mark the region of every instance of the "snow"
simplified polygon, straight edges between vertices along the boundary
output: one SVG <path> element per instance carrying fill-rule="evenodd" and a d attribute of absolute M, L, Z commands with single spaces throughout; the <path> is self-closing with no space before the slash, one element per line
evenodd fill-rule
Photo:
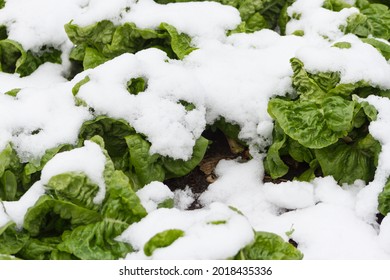
<path fill-rule="evenodd" d="M 335 40 L 343 35 L 341 28 L 342 26 L 346 25 L 346 21 L 348 17 L 359 12 L 358 8 L 345 8 L 339 12 L 335 12 L 321 7 L 323 6 L 324 0 L 302 0 L 298 1 L 295 1 L 287 10 L 288 15 L 292 18 L 288 23 L 286 27 L 286 34 L 292 34 L 296 31 L 304 31 L 305 36 L 311 36 L 320 41 L 323 38 L 331 40 Z"/>
<path fill-rule="evenodd" d="M 211 2 L 183 3 L 159 5 L 150 0 L 121 0 L 117 1 L 89 0 L 55 1 L 43 0 L 7 0 L 6 8 L 0 10 L 0 24 L 7 24 L 9 39 L 18 41 L 26 49 L 38 50 L 44 45 L 55 46 L 67 54 L 71 46 L 62 26 L 71 21 L 84 26 L 106 18 L 117 24 L 133 20 L 140 28 L 155 28 L 164 21 L 193 37 L 192 43 L 198 48 L 181 61 L 171 59 L 161 50 L 149 49 L 133 54 L 124 54 L 97 67 L 80 73 L 70 82 L 64 78 L 70 63 L 64 60 L 63 65 L 43 64 L 30 76 L 22 78 L 15 74 L 0 73 L 0 150 L 11 142 L 23 162 L 39 160 L 46 150 L 66 143 L 75 144 L 81 124 L 99 114 L 126 120 L 136 131 L 144 135 L 151 144 L 151 152 L 178 159 L 190 159 L 195 141 L 207 126 L 221 117 L 241 127 L 239 137 L 249 142 L 254 158 L 246 163 L 236 160 L 221 160 L 214 171 L 219 178 L 198 198 L 204 209 L 190 211 L 185 210 L 196 198 L 189 188 L 173 193 L 163 183 L 153 182 L 136 192 L 149 214 L 139 222 L 130 226 L 118 239 L 130 243 L 138 252 L 127 255 L 127 259 L 144 259 L 143 246 L 156 233 L 173 228 L 182 229 L 186 234 L 167 248 L 157 249 L 151 257 L 155 259 L 222 259 L 230 257 L 253 239 L 253 230 L 275 232 L 287 240 L 287 232 L 293 228 L 291 236 L 298 244 L 306 259 L 390 259 L 390 221 L 387 216 L 379 226 L 375 219 L 378 203 L 377 198 L 390 174 L 390 101 L 386 98 L 369 96 L 366 100 L 378 109 L 378 119 L 370 124 L 369 131 L 382 145 L 374 181 L 366 186 L 361 180 L 349 185 L 339 186 L 332 177 L 317 178 L 310 182 L 263 183 L 264 170 L 261 153 L 271 143 L 273 123 L 267 112 L 267 101 L 275 96 L 294 92 L 291 85 L 292 71 L 289 60 L 293 57 L 300 58 L 309 72 L 339 71 L 342 83 L 352 83 L 364 80 L 377 87 L 390 90 L 390 65 L 373 46 L 361 42 L 355 35 L 344 35 L 340 30 L 350 15 L 359 12 L 354 8 L 334 12 L 322 8 L 323 0 L 297 0 L 287 11 L 294 19 L 287 24 L 287 36 L 281 36 L 274 31 L 264 30 L 249 34 L 225 35 L 227 30 L 234 29 L 239 22 L 239 12 L 231 7 Z M 58 154 L 43 168 L 41 178 L 17 202 L 4 201 L 0 203 L 0 227 L 12 220 L 21 228 L 25 213 L 44 192 L 44 186 L 52 176 L 66 172 L 83 172 L 100 187 L 94 203 L 102 202 L 105 192 L 103 173 L 106 158 L 97 144 L 86 140 L 84 147 Z M 136 96 L 127 93 L 126 86 L 129 79 L 144 77 L 148 83 L 147 89 Z M 85 101 L 86 107 L 76 105 L 71 90 L 74 85 L 87 76 L 91 80 L 80 88 L 77 97 Z M 174 209 L 158 209 L 158 204 L 173 197 L 175 204 Z M 351 42 L 351 49 L 340 49 L 332 46 L 337 42 Z M 196 108 L 188 112 L 180 103 L 181 99 L 193 103 Z M 16 97 L 2 94 L 14 88 L 22 88 Z M 304 30 L 304 37 L 291 35 L 298 30 Z M 229 205 L 239 209 L 244 216 L 232 210 Z M 89 113 L 88 108 L 93 108 L 95 113 Z M 211 222 L 227 221 L 218 225 Z"/>
<path fill-rule="evenodd" d="M 175 208 L 182 210 L 185 210 L 189 208 L 191 204 L 195 201 L 195 196 L 190 187 L 188 186 L 186 186 L 184 190 L 177 189 L 174 193 L 174 202 Z"/>
<path fill-rule="evenodd" d="M 200 200 L 205 206 L 218 201 L 236 208 L 246 216 L 255 230 L 275 232 L 287 240 L 287 233 L 292 227 L 294 231 L 291 237 L 297 242 L 306 259 L 388 259 L 390 255 L 381 247 L 377 231 L 372 225 L 361 218 L 355 208 L 359 201 L 361 192 L 367 189 L 361 181 L 357 181 L 353 184 L 340 187 L 332 177 L 318 178 L 309 183 L 296 181 L 277 184 L 269 183 L 261 183 L 260 177 L 263 171 L 262 162 L 257 160 L 242 163 L 230 160 L 231 161 L 220 161 L 216 169 L 218 180 L 209 186 L 207 191 L 201 195 Z M 386 240 L 382 233 L 381 241 Z M 374 201 L 368 200 L 370 206 Z M 370 200 L 375 196 L 369 195 Z"/>
<path fill-rule="evenodd" d="M 4 94 L 0 94 L 0 119 L 2 120 L 0 124 L 0 149 L 3 149 L 7 143 L 12 142 L 23 162 L 36 159 L 42 156 L 47 149 L 55 147 L 61 144 L 69 143 L 73 144 L 77 141 L 78 131 L 84 121 L 90 118 L 88 111 L 84 108 L 75 106 L 74 100 L 73 96 L 69 93 L 72 88 L 67 84 L 61 82 L 47 87 L 23 87 L 15 98 Z"/>
<path fill-rule="evenodd" d="M 154 29 L 159 26 L 161 22 L 165 22 L 174 26 L 181 32 L 186 33 L 193 37 L 209 38 L 216 39 L 224 39 L 226 30 L 233 29 L 241 22 L 238 11 L 232 7 L 213 2 L 172 3 L 165 5 L 156 4 L 153 0 L 144 0 L 131 7 L 130 11 L 124 15 L 122 21 L 134 22 L 138 26 L 142 28 L 150 28 Z"/>
<path fill-rule="evenodd" d="M 341 79 L 340 83 L 354 83 L 363 80 L 368 82 L 373 86 L 380 87 L 385 89 L 390 87 L 390 82 L 388 78 L 390 74 L 390 69 L 387 61 L 377 50 L 370 45 L 362 42 L 354 35 L 346 35 L 339 38 L 336 42 L 347 42 L 351 43 L 351 49 L 342 49 L 335 47 L 331 47 L 327 46 L 322 48 L 312 46 L 303 48 L 298 51 L 296 55 L 305 64 L 305 68 L 310 72 L 340 72 Z M 363 53 L 366 55 L 361 55 Z"/>
<path fill-rule="evenodd" d="M 35 182 L 27 192 L 17 201 L 6 201 L 2 202 L 4 207 L 5 212 L 11 220 L 15 223 L 18 228 L 22 228 L 24 220 L 24 216 L 28 209 L 34 205 L 39 198 L 39 197 L 43 195 L 45 191 L 43 184 L 39 181 Z"/>
<path fill-rule="evenodd" d="M 366 100 L 377 109 L 378 113 L 377 120 L 370 123 L 369 129 L 372 136 L 380 142 L 382 149 L 379 156 L 377 169 L 375 175 L 374 180 L 367 185 L 358 195 L 358 198 L 356 208 L 357 213 L 365 220 L 371 222 L 375 219 L 375 214 L 377 213 L 378 201 L 377 197 L 382 190 L 390 175 L 390 129 L 389 131 L 390 123 L 390 117 L 388 113 L 390 109 L 390 101 L 386 98 L 370 96 Z"/>
<path fill-rule="evenodd" d="M 169 199 L 173 199 L 174 195 L 167 186 L 160 182 L 152 182 L 147 185 L 146 185 L 141 189 L 137 191 L 137 195 L 141 201 L 141 203 L 148 213 L 153 211 L 157 209 L 159 204 Z"/>
<path fill-rule="evenodd" d="M 151 213 L 139 222 L 133 224 L 118 237 L 117 240 L 131 243 L 136 250 L 140 251 L 136 253 L 131 253 L 126 256 L 127 259 L 140 258 L 147 258 L 143 253 L 143 248 L 146 242 L 156 234 L 165 230 L 172 229 L 182 229 L 186 234 L 167 247 L 157 249 L 153 252 L 152 259 L 225 259 L 228 257 L 232 257 L 243 247 L 252 241 L 254 237 L 252 228 L 247 219 L 222 203 L 213 203 L 207 208 L 199 210 L 189 211 L 182 211 L 178 209 L 159 209 Z M 217 223 L 222 221 L 226 223 Z"/>
<path fill-rule="evenodd" d="M 378 235 L 380 244 L 387 253 L 390 254 L 390 241 L 389 237 L 390 233 L 390 216 L 386 216 L 382 221 L 380 228 L 379 237 Z"/>

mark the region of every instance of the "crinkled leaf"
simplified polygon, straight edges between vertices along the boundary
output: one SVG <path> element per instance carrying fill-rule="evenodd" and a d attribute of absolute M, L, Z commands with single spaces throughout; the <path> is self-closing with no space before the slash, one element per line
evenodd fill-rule
<path fill-rule="evenodd" d="M 104 218 L 116 220 L 129 224 L 140 221 L 147 213 L 133 189 L 129 179 L 123 172 L 119 171 L 114 171 L 107 183 L 107 194 L 101 211 Z"/>
<path fill-rule="evenodd" d="M 36 236 L 40 234 L 44 234 L 53 236 L 62 233 L 65 229 L 70 229 L 78 225 L 83 225 L 92 223 L 102 219 L 101 215 L 96 211 L 82 207 L 67 201 L 59 200 L 53 198 L 47 195 L 43 195 L 38 200 L 33 207 L 29 208 L 25 216 L 24 221 L 23 228 L 27 230 L 32 236 Z"/>
<path fill-rule="evenodd" d="M 51 47 L 43 47 L 38 54 L 31 51 L 24 50 L 22 46 L 14 40 L 5 39 L 0 41 L 0 71 L 11 73 L 18 73 L 22 77 L 27 76 L 34 72 L 40 65 L 46 62 L 61 63 L 61 51 L 58 50 Z"/>
<path fill-rule="evenodd" d="M 389 41 L 390 37 L 390 10 L 386 5 L 373 3 L 372 4 L 367 1 L 357 1 L 356 5 L 360 10 L 360 14 L 354 14 L 349 17 L 347 21 L 347 25 L 344 31 L 346 33 L 352 33 L 358 36 L 365 38 L 369 37 L 371 35 L 375 37 L 384 39 Z"/>
<path fill-rule="evenodd" d="M 128 148 L 125 139 L 126 136 L 130 135 L 135 133 L 135 130 L 129 125 L 127 121 L 119 119 L 115 119 L 105 116 L 99 116 L 92 120 L 85 122 L 82 126 L 79 133 L 79 141 L 80 145 L 86 140 L 90 139 L 95 136 L 98 135 L 103 138 L 105 148 L 114 164 L 116 169 L 124 170 L 128 168 Z"/>
<path fill-rule="evenodd" d="M 283 131 L 276 122 L 273 133 L 273 143 L 269 148 L 264 163 L 265 170 L 270 174 L 271 178 L 275 179 L 284 176 L 288 171 L 288 167 L 283 161 L 280 156 L 281 149 L 285 147 L 287 138 L 286 134 Z"/>
<path fill-rule="evenodd" d="M 277 120 L 280 126 L 287 135 L 307 148 L 319 149 L 330 145 L 337 142 L 338 139 L 347 135 L 352 128 L 352 124 L 355 102 L 342 99 L 341 97 L 334 96 L 320 100 L 316 103 L 311 101 L 288 101 L 280 99 L 276 99 L 270 100 L 268 107 L 268 111 L 273 118 Z"/>
<path fill-rule="evenodd" d="M 125 138 L 129 151 L 129 156 L 130 166 L 134 173 L 138 178 L 141 185 L 145 185 L 153 181 L 163 181 L 165 178 L 165 172 L 160 162 L 160 156 L 156 154 L 150 155 L 150 143 L 142 138 L 139 134 L 135 134 L 125 137 Z"/>
<path fill-rule="evenodd" d="M 108 61 L 110 59 L 109 58 L 103 55 L 100 51 L 93 48 L 88 47 L 86 48 L 85 49 L 85 53 L 82 61 L 84 70 L 97 67 L 98 66 Z"/>
<path fill-rule="evenodd" d="M 360 178 L 366 182 L 373 180 L 377 164 L 379 152 L 381 151 L 381 146 L 378 141 L 373 138 L 369 133 L 367 136 L 351 144 L 347 144 L 341 140 L 331 146 L 321 149 L 315 151 L 315 154 L 323 173 L 325 176 L 332 175 L 339 183 L 351 183 Z"/>
<path fill-rule="evenodd" d="M 133 78 L 128 81 L 127 85 L 127 89 L 130 94 L 137 95 L 141 92 L 143 92 L 146 90 L 147 86 L 147 82 L 146 78 L 140 77 L 136 77 L 138 78 Z"/>
<path fill-rule="evenodd" d="M 162 161 L 164 167 L 166 171 L 166 179 L 174 177 L 179 177 L 183 176 L 187 174 L 192 170 L 200 163 L 204 156 L 208 147 L 209 142 L 205 137 L 200 137 L 196 142 L 193 149 L 193 153 L 191 158 L 187 161 L 181 160 L 175 160 L 171 158 L 164 158 Z"/>
<path fill-rule="evenodd" d="M 175 27 L 166 23 L 162 23 L 160 24 L 160 28 L 161 30 L 165 30 L 168 32 L 170 39 L 170 44 L 173 51 L 179 59 L 182 59 L 187 55 L 193 51 L 197 49 L 191 46 L 191 37 L 184 33 L 179 33 Z"/>
<path fill-rule="evenodd" d="M 22 178 L 21 174 L 22 172 L 23 166 L 20 160 L 15 151 L 10 144 L 7 144 L 4 149 L 0 153 L 0 200 L 17 200 L 25 191 L 21 185 Z"/>
<path fill-rule="evenodd" d="M 381 193 L 379 194 L 378 199 L 378 209 L 381 214 L 385 216 L 390 212 L 390 180 L 388 180 L 383 189 Z"/>
<path fill-rule="evenodd" d="M 273 233 L 265 232 L 256 232 L 255 235 L 254 241 L 249 244 L 238 252 L 234 259 L 239 260 L 299 260 L 303 258 L 303 254 L 297 249 L 289 243 L 284 241 L 281 237 Z"/>
<path fill-rule="evenodd" d="M 29 235 L 26 231 L 17 229 L 15 223 L 11 222 L 10 222 L 0 227 L 0 256 L 1 254 L 8 255 L 13 255 L 19 252 L 25 245 L 29 238 Z M 0 205 L 1 208 L 3 206 L 1 205 Z"/>
<path fill-rule="evenodd" d="M 61 237 L 45 237 L 40 239 L 34 238 L 30 238 L 26 244 L 22 249 L 22 250 L 18 252 L 17 256 L 23 259 L 32 260 L 66 260 L 75 259 L 75 257 L 68 253 L 62 252 L 58 250 L 57 246 L 62 242 Z"/>
<path fill-rule="evenodd" d="M 338 12 L 345 8 L 349 8 L 352 7 L 351 5 L 347 3 L 343 0 L 325 0 L 323 4 L 323 8 L 325 8 L 334 11 Z"/>
<path fill-rule="evenodd" d="M 110 219 L 104 219 L 103 221 L 78 227 L 72 231 L 65 232 L 62 236 L 63 242 L 58 245 L 58 249 L 73 255 L 81 259 L 88 260 L 112 260 L 125 257 L 126 254 L 132 252 L 132 247 L 128 244 L 114 240 L 114 238 L 121 234 L 129 225 L 121 221 Z"/>
<path fill-rule="evenodd" d="M 124 53 L 135 53 L 141 50 L 149 48 L 158 48 L 166 52 L 169 57 L 182 59 L 196 48 L 191 47 L 191 38 L 187 35 L 183 33 L 179 33 L 176 28 L 166 23 L 161 23 L 159 27 L 155 30 L 138 28 L 134 23 L 125 23 L 116 27 L 111 21 L 104 20 L 84 27 L 76 25 L 71 22 L 65 25 L 65 30 L 70 40 L 75 44 L 75 48 L 71 52 L 70 56 L 72 60 L 82 62 L 84 69 L 93 68 L 111 59 Z"/>
<path fill-rule="evenodd" d="M 81 173 L 71 172 L 67 172 L 51 177 L 49 181 L 45 186 L 48 194 L 49 193 L 56 199 L 70 202 L 81 207 L 96 211 L 99 207 L 98 205 L 94 204 L 93 200 L 99 190 L 99 186 L 92 182 L 85 174 Z"/>
<path fill-rule="evenodd" d="M 170 229 L 158 233 L 156 234 L 145 243 L 143 250 L 146 256 L 151 256 L 156 249 L 170 246 L 171 244 L 181 237 L 185 235 L 184 231 L 183 231 L 179 229 Z"/>

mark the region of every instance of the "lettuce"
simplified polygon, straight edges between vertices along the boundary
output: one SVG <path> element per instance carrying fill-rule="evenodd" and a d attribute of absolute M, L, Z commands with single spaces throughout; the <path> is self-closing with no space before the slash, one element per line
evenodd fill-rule
<path fill-rule="evenodd" d="M 0 200 L 4 200 L 9 201 L 17 200 L 26 190 L 22 185 L 22 175 L 23 166 L 20 162 L 20 160 L 15 151 L 12 147 L 11 144 L 7 144 L 4 149 L 0 153 Z"/>
<path fill-rule="evenodd" d="M 22 229 L 16 229 L 15 224 L 11 222 L 1 228 L 0 233 L 0 254 L 11 255 L 21 258 L 34 259 L 117 259 L 123 257 L 132 250 L 131 245 L 116 241 L 115 237 L 119 235 L 131 224 L 139 221 L 147 214 L 134 191 L 128 178 L 122 171 L 115 170 L 114 165 L 104 148 L 104 143 L 102 137 L 96 136 L 90 139 L 101 145 L 106 158 L 106 166 L 103 174 L 106 187 L 106 194 L 102 204 L 96 204 L 94 200 L 99 188 L 83 173 L 68 172 L 51 177 L 46 186 L 46 191 L 28 211 L 25 215 Z"/>
<path fill-rule="evenodd" d="M 381 193 L 379 194 L 378 199 L 378 210 L 382 215 L 386 216 L 390 211 L 390 180 L 388 180 L 383 189 Z"/>
<path fill-rule="evenodd" d="M 239 260 L 299 260 L 303 258 L 303 254 L 291 244 L 285 241 L 279 236 L 273 233 L 265 232 L 255 232 L 255 236 L 254 241 L 246 246 L 237 253 L 234 259 Z"/>
<path fill-rule="evenodd" d="M 151 256 L 155 250 L 159 248 L 163 248 L 169 246 L 174 242 L 181 237 L 185 235 L 184 231 L 183 231 L 179 229 L 170 229 L 156 234 L 152 237 L 150 238 L 148 242 L 146 242 L 143 249 L 146 256 Z"/>
<path fill-rule="evenodd" d="M 277 28 L 278 20 L 284 6 L 292 3 L 292 0 L 223 0 L 212 0 L 213 2 L 217 2 L 225 5 L 229 5 L 237 8 L 240 13 L 241 18 L 242 22 L 236 29 L 232 31 L 233 33 L 240 32 L 246 32 L 248 33 L 257 31 L 265 28 L 272 29 Z M 207 0 L 156 0 L 155 2 L 160 4 L 164 4 L 182 2 L 201 2 Z"/>
<path fill-rule="evenodd" d="M 191 44 L 191 38 L 187 35 L 183 33 L 179 33 L 176 28 L 166 23 L 161 23 L 157 30 L 147 29 L 140 29 L 133 23 L 125 23 L 119 26 L 115 26 L 111 21 L 104 20 L 88 26 L 82 27 L 71 22 L 65 25 L 65 30 L 69 38 L 75 45 L 70 55 L 71 60 L 81 63 L 84 69 L 93 68 L 111 59 L 124 53 L 134 53 L 144 49 L 154 47 L 165 51 L 170 58 L 181 59 L 196 49 Z"/>
<path fill-rule="evenodd" d="M 353 143 L 346 143 L 341 140 L 335 144 L 325 148 L 314 151 L 324 176 L 331 175 L 341 183 L 347 183 L 352 184 L 357 179 L 361 179 L 368 183 L 373 180 L 378 161 L 378 156 L 381 150 L 381 146 L 378 141 L 373 138 L 370 134 L 361 139 L 360 139 Z"/>
<path fill-rule="evenodd" d="M 2 35 L 0 38 L 0 71 L 8 73 L 18 73 L 22 77 L 27 76 L 34 72 L 42 63 L 48 62 L 60 64 L 62 62 L 61 57 L 61 51 L 49 46 L 43 46 L 38 53 L 24 50 L 22 46 L 17 42 L 6 38 L 2 39 Z"/>
<path fill-rule="evenodd" d="M 115 119 L 105 116 L 99 116 L 94 119 L 84 123 L 79 134 L 80 144 L 85 140 L 87 140 L 96 135 L 101 136 L 105 143 L 105 147 L 114 164 L 115 168 L 123 171 L 133 183 L 136 190 L 153 181 L 163 181 L 170 178 L 179 177 L 186 175 L 198 165 L 205 155 L 209 142 L 205 137 L 200 137 L 195 143 L 192 156 L 188 161 L 174 159 L 156 154 L 150 154 L 150 148 L 151 144 L 142 135 L 138 133 L 124 120 Z"/>
<path fill-rule="evenodd" d="M 368 182 L 373 180 L 381 147 L 379 143 L 368 132 L 367 127 L 369 122 L 376 119 L 377 110 L 366 102 L 359 102 L 356 94 L 362 95 L 371 94 L 384 94 L 381 90 L 373 88 L 366 81 L 361 81 L 354 84 L 340 84 L 340 73 L 310 73 L 305 70 L 304 65 L 300 60 L 294 58 L 290 60 L 294 73 L 292 83 L 298 97 L 290 98 L 275 98 L 270 100 L 268 104 L 268 112 L 275 121 L 275 127 L 273 133 L 273 143 L 269 148 L 264 163 L 267 173 L 274 179 L 285 176 L 291 168 L 284 162 L 283 157 L 290 157 L 296 162 L 305 164 L 305 170 L 301 170 L 302 174 L 298 176 L 298 180 L 310 180 L 314 178 L 315 174 L 319 173 L 325 176 L 332 175 L 340 183 L 352 183 L 358 179 Z"/>
<path fill-rule="evenodd" d="M 360 13 L 350 16 L 347 21 L 347 25 L 344 30 L 345 33 L 351 33 L 355 34 L 360 37 L 366 38 L 371 35 L 375 37 L 384 39 L 389 41 L 390 37 L 390 11 L 388 6 L 381 4 L 375 3 L 371 3 L 366 0 L 358 0 L 355 4 L 356 7 L 360 9 Z"/>
<path fill-rule="evenodd" d="M 127 145 L 128 145 L 129 153 L 130 170 L 137 176 L 139 182 L 142 186 L 154 181 L 162 181 L 166 179 L 183 176 L 187 174 L 197 166 L 203 158 L 208 146 L 208 140 L 202 137 L 197 140 L 193 149 L 193 154 L 192 158 L 186 161 L 182 160 L 177 160 L 167 157 L 163 157 L 157 154 L 150 155 L 150 144 L 138 134 L 125 137 Z"/>

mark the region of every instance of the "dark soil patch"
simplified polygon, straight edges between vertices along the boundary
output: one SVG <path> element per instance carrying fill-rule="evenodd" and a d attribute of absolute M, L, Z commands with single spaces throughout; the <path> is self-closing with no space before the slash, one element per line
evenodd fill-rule
<path fill-rule="evenodd" d="M 223 159 L 232 159 L 240 157 L 247 157 L 247 151 L 235 155 L 231 150 L 227 139 L 223 133 L 219 130 L 214 131 L 206 130 L 202 136 L 211 141 L 207 151 L 203 159 L 199 165 L 187 175 L 179 178 L 169 179 L 163 182 L 173 191 L 180 189 L 181 190 L 186 189 L 187 185 L 195 196 L 195 200 L 188 209 L 189 210 L 198 209 L 202 207 L 199 203 L 197 199 L 204 191 L 206 191 L 209 185 L 216 180 L 216 175 L 214 174 L 214 170 L 219 161 Z"/>
<path fill-rule="evenodd" d="M 377 213 L 376 216 L 376 220 L 379 225 L 381 224 L 385 216 L 380 213 Z"/>

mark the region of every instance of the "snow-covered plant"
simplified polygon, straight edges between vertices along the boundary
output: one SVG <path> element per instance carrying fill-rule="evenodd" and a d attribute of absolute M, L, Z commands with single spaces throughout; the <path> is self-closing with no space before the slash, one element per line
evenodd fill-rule
<path fill-rule="evenodd" d="M 67 1 L 21 0 L 0 0 L 0 258 L 43 259 L 288 259 L 317 258 L 390 258 L 389 184 L 390 104 L 390 11 L 388 1 L 348 0 L 216 0 L 212 1 L 178 0 L 71 0 Z M 213 172 L 216 177 L 204 192 L 196 196 L 184 185 L 175 190 L 167 188 L 168 181 L 183 179 L 207 161 L 212 139 L 206 139 L 211 131 L 221 131 L 233 146 L 233 153 L 247 151 L 249 156 L 220 161 Z M 196 198 L 199 210 L 186 210 Z"/>

